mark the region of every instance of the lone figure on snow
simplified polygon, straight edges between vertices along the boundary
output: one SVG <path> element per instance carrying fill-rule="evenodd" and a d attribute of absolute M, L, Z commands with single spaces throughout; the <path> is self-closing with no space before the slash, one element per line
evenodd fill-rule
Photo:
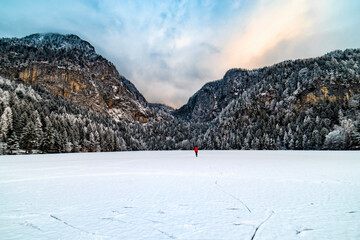
<path fill-rule="evenodd" d="M 196 157 L 198 157 L 198 147 L 195 147 L 194 151 L 195 150 Z"/>

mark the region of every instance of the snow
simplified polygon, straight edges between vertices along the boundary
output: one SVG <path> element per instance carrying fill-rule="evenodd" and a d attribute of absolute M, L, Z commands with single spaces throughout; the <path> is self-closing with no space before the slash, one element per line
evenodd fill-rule
<path fill-rule="evenodd" d="M 192 151 L 85 153 L 42 155 L 0 156 L 0 239 L 216 239 L 360 239 L 360 153 L 355 151 L 199 151 L 198 159 Z"/>

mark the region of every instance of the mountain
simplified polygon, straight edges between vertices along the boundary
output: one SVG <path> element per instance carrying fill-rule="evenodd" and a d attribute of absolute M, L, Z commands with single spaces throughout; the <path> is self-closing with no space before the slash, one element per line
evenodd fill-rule
<path fill-rule="evenodd" d="M 26 152 L 52 153 L 57 152 L 192 149 L 196 146 L 200 149 L 218 149 L 317 150 L 321 149 L 360 150 L 360 49 L 351 49 L 331 52 L 321 57 L 282 62 L 275 65 L 253 70 L 239 69 L 231 69 L 224 75 L 223 79 L 207 83 L 189 99 L 188 103 L 179 109 L 175 110 L 165 105 L 148 103 L 131 82 L 119 74 L 114 65 L 97 53 L 91 44 L 74 35 L 46 34 L 36 34 L 21 38 L 12 38 L 0 39 L 0 154 L 8 154 Z"/>
<path fill-rule="evenodd" d="M 173 113 L 177 117 L 193 122 L 208 122 L 212 124 L 202 139 L 213 139 L 202 143 L 202 148 L 219 149 L 338 149 L 360 148 L 360 53 L 360 49 L 349 49 L 344 51 L 334 51 L 321 57 L 291 61 L 287 61 L 268 67 L 252 70 L 235 69 L 229 70 L 221 80 L 209 83 L 203 87 L 189 99 L 188 103 Z"/>
<path fill-rule="evenodd" d="M 75 35 L 64 35 L 52 33 L 45 34 L 35 34 L 22 38 L 4 38 L 0 39 L 0 75 L 5 78 L 22 82 L 28 84 L 37 85 L 49 90 L 55 95 L 61 96 L 81 106 L 90 108 L 98 112 L 107 113 L 118 119 L 136 120 L 145 121 L 154 116 L 146 100 L 133 84 L 124 77 L 120 75 L 113 64 L 97 53 L 92 45 Z"/>
<path fill-rule="evenodd" d="M 238 98 L 243 93 L 256 86 L 262 85 L 263 89 L 258 89 L 255 97 L 261 101 L 273 99 L 285 92 L 287 97 L 291 96 L 298 102 L 299 106 L 308 102 L 344 100 L 359 93 L 359 49 L 352 49 L 344 51 L 335 51 L 318 58 L 282 62 L 273 66 L 253 70 L 235 69 L 229 70 L 222 79 L 212 82 L 206 84 L 189 99 L 188 103 L 172 113 L 177 117 L 188 120 L 199 121 L 209 121 L 216 118 L 221 111 L 233 100 Z"/>
<path fill-rule="evenodd" d="M 189 99 L 188 103 L 174 112 L 174 116 L 187 120 L 200 121 L 209 121 L 215 118 L 221 110 L 229 104 L 231 100 L 235 99 L 238 95 L 240 93 L 261 79 L 261 75 L 266 69 L 262 69 L 251 71 L 240 69 L 232 69 L 227 72 L 223 78 L 223 79 L 207 83 Z"/>
<path fill-rule="evenodd" d="M 171 107 L 164 104 L 154 103 L 149 103 L 149 106 L 156 111 L 160 111 L 168 114 L 171 114 L 175 109 Z"/>

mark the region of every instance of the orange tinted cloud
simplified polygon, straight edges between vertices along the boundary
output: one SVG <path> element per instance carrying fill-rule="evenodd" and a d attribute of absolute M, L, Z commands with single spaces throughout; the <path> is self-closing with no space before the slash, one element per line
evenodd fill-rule
<path fill-rule="evenodd" d="M 254 9 L 249 17 L 244 31 L 231 38 L 223 52 L 223 65 L 224 69 L 235 67 L 248 68 L 250 69 L 260 67 L 263 63 L 262 58 L 267 52 L 276 47 L 279 43 L 299 38 L 310 29 L 314 20 L 309 13 L 311 12 L 311 5 L 308 0 L 303 0 L 281 1 L 263 1 Z"/>

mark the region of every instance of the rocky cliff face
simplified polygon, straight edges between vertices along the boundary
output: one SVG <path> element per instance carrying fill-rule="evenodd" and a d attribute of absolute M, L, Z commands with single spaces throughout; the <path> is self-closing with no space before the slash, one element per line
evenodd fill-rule
<path fill-rule="evenodd" d="M 228 71 L 225 75 L 223 79 L 207 83 L 197 92 L 189 99 L 188 103 L 179 109 L 174 112 L 175 116 L 188 120 L 201 121 L 209 121 L 215 118 L 222 109 L 228 105 L 230 101 L 237 97 L 240 92 L 246 89 L 251 85 L 256 84 L 257 81 L 259 81 L 252 72 L 246 70 L 240 69 L 233 69 Z M 262 72 L 265 70 L 257 70 L 253 72 Z"/>
<path fill-rule="evenodd" d="M 114 65 L 103 57 L 96 53 L 92 45 L 75 35 L 50 34 L 36 34 L 21 38 L 6 38 L 0 39 L 0 75 L 6 78 L 23 82 L 27 84 L 38 85 L 51 91 L 53 94 L 61 96 L 84 107 L 88 107 L 98 112 L 108 113 L 116 118 L 131 120 L 135 119 L 146 122 L 148 118 L 154 117 L 149 108 L 146 100 L 131 82 L 119 74 Z"/>

